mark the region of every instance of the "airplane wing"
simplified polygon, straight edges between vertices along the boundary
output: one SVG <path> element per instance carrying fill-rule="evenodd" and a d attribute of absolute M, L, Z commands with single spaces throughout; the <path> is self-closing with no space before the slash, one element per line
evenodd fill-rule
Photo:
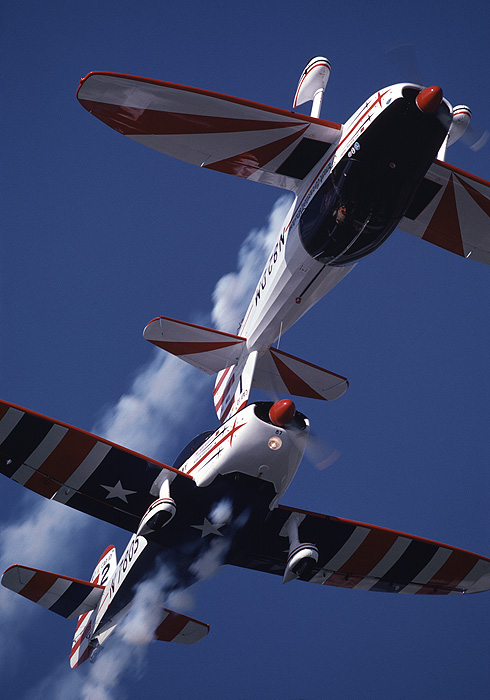
<path fill-rule="evenodd" d="M 29 489 L 47 498 L 64 503 L 76 509 L 135 533 L 142 516 L 158 495 L 158 491 L 151 493 L 154 484 L 164 470 L 173 483 L 172 490 L 184 498 L 195 485 L 192 478 L 170 467 L 84 431 L 4 401 L 0 401 L 0 472 Z"/>
<path fill-rule="evenodd" d="M 435 161 L 429 169 L 417 192 L 407 213 L 398 224 L 398 228 L 434 244 L 458 255 L 490 265 L 490 183 L 444 162 Z"/>
<path fill-rule="evenodd" d="M 24 566 L 15 565 L 8 568 L 4 573 L 1 580 L 2 585 L 11 590 L 68 619 L 73 619 L 85 614 L 96 608 L 103 594 L 104 586 Z"/>
<path fill-rule="evenodd" d="M 77 95 L 82 106 L 99 119 L 123 135 L 163 153 L 196 165 L 294 191 L 340 135 L 341 125 L 217 93 L 162 81 L 106 72 L 91 72 L 82 80 Z"/>
<path fill-rule="evenodd" d="M 319 555 L 318 563 L 305 580 L 317 584 L 362 590 L 418 594 L 474 593 L 490 589 L 490 559 L 459 549 L 418 537 L 366 524 L 291 508 L 279 505 L 264 521 L 250 519 L 227 558 L 227 563 L 283 576 L 288 555 L 288 538 L 280 534 L 290 517 L 298 519 L 300 541 L 317 545 Z"/>

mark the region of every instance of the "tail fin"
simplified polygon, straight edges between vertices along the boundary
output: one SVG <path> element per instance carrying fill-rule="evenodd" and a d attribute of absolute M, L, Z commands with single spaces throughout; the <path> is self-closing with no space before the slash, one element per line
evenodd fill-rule
<path fill-rule="evenodd" d="M 247 338 L 163 317 L 150 321 L 144 331 L 145 339 L 209 374 L 218 373 L 213 394 L 216 411 L 221 423 L 247 404 L 251 388 L 324 400 L 333 400 L 341 396 L 348 388 L 348 382 L 346 378 L 303 360 L 271 347 L 259 356 L 257 351 L 248 352 L 246 346 Z"/>
<path fill-rule="evenodd" d="M 79 616 L 70 654 L 70 664 L 71 668 L 75 668 L 79 666 L 90 657 L 93 648 L 90 643 L 93 626 L 95 621 L 96 611 L 94 610 Z M 111 545 L 106 548 L 101 556 L 95 568 L 91 578 L 91 583 L 99 586 L 104 590 L 116 568 L 117 564 L 117 557 L 115 547 Z"/>
<path fill-rule="evenodd" d="M 255 351 L 244 355 L 237 364 L 226 368 L 219 373 L 215 385 L 213 393 L 215 408 L 218 418 L 222 423 L 237 412 L 247 404 L 253 382 L 255 369 L 257 360 L 257 352 Z"/>

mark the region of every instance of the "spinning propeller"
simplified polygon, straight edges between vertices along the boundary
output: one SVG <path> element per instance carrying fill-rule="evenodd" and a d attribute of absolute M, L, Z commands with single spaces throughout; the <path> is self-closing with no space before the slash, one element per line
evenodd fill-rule
<path fill-rule="evenodd" d="M 446 148 L 459 140 L 474 152 L 481 150 L 487 142 L 490 135 L 489 131 L 474 125 L 471 121 L 471 109 L 465 105 L 458 105 L 453 108 L 453 120 L 446 143 Z M 404 80 L 419 85 L 426 85 L 417 64 L 412 44 L 399 44 L 385 49 L 390 60 Z M 433 86 L 424 89 L 416 99 L 417 104 L 422 111 L 429 113 L 436 110 L 442 100 L 443 95 L 441 87 Z"/>
<path fill-rule="evenodd" d="M 329 445 L 324 440 L 313 434 L 310 431 L 306 448 L 305 453 L 306 458 L 319 470 L 323 470 L 331 466 L 341 455 L 339 451 Z M 269 416 L 273 424 L 279 427 L 284 427 L 293 420 L 295 413 L 295 405 L 293 401 L 289 399 L 276 400 L 270 409 Z"/>

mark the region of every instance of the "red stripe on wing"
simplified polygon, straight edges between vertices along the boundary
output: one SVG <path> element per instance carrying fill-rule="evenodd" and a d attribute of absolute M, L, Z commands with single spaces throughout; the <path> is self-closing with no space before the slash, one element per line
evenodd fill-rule
<path fill-rule="evenodd" d="M 458 587 L 468 574 L 474 567 L 477 560 L 474 554 L 466 551 L 458 550 L 453 550 L 448 559 L 435 575 L 417 592 L 420 593 L 427 593 L 428 589 L 433 589 L 439 586 L 446 588 L 449 587 Z M 438 590 L 434 592 L 442 593 L 447 592 L 443 590 Z"/>
<path fill-rule="evenodd" d="M 462 185 L 478 206 L 484 211 L 486 215 L 490 217 L 490 200 L 484 195 L 477 190 L 464 180 L 459 178 L 456 178 L 458 182 Z"/>
<path fill-rule="evenodd" d="M 453 176 L 452 173 L 443 195 L 432 217 L 422 238 L 423 239 L 449 251 L 464 257 L 464 252 L 454 189 Z"/>
<path fill-rule="evenodd" d="M 245 178 L 249 177 L 257 170 L 262 168 L 286 149 L 290 145 L 300 138 L 308 126 L 304 128 L 285 137 L 247 152 L 231 156 L 223 160 L 214 162 L 203 166 L 203 167 Z"/>
<path fill-rule="evenodd" d="M 399 535 L 395 532 L 372 529 L 356 551 L 341 567 L 341 571 L 333 575 L 325 581 L 325 585 L 330 585 L 348 588 L 352 588 L 358 584 L 366 576 L 367 576 L 392 547 Z"/>
<path fill-rule="evenodd" d="M 148 135 L 218 134 L 223 133 L 232 133 L 298 127 L 298 120 L 289 121 L 246 119 L 182 113 L 147 109 L 84 100 L 80 100 L 83 107 L 106 124 L 120 133 L 127 136 Z"/>
<path fill-rule="evenodd" d="M 50 499 L 58 491 L 60 484 L 65 482 L 76 470 L 98 441 L 96 437 L 76 430 L 69 430 L 60 442 L 39 468 L 39 470 L 30 477 L 24 486 Z"/>

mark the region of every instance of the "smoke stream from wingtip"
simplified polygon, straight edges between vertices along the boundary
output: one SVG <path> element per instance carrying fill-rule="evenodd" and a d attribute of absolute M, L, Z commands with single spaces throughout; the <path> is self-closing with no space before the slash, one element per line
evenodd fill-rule
<path fill-rule="evenodd" d="M 136 451 L 151 454 L 159 453 L 170 439 L 176 439 L 191 410 L 195 413 L 210 381 L 189 366 L 172 357 L 158 351 L 150 362 L 139 371 L 129 390 L 123 394 L 117 403 L 108 409 L 93 431 Z M 6 525 L 2 529 L 0 563 L 4 569 L 15 561 L 47 568 L 66 566 L 77 553 L 72 545 L 93 521 L 77 512 L 43 500 L 34 509 L 29 505 L 29 513 L 19 513 L 20 524 Z M 212 320 L 216 327 L 229 330 L 232 325 L 236 328 L 254 289 L 261 268 L 291 204 L 290 195 L 284 195 L 277 200 L 270 213 L 266 226 L 251 231 L 239 249 L 237 270 L 224 275 L 216 284 L 213 296 Z M 29 628 L 31 608 L 8 590 L 0 588 L 0 649 L 14 650 L 25 630 Z M 109 700 L 111 689 L 93 686 L 91 699 Z M 3 663 L 10 663 L 13 654 L 2 654 Z M 66 690 L 77 685 L 70 681 L 74 672 L 69 673 L 70 682 L 66 682 Z M 34 553 L 32 533 L 36 533 Z M 115 673 L 116 686 L 120 676 Z M 38 687 L 46 687 L 43 680 Z M 60 690 L 60 697 L 73 697 L 64 695 Z M 125 669 L 118 667 L 120 675 Z M 33 501 L 29 494 L 29 504 Z"/>

